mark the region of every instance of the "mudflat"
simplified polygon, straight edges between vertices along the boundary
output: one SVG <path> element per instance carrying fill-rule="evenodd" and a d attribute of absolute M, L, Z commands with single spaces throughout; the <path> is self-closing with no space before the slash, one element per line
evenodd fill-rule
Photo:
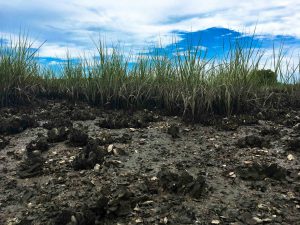
<path fill-rule="evenodd" d="M 84 103 L 75 104 L 63 101 L 49 101 L 44 104 L 31 107 L 9 107 L 0 109 L 0 224 L 53 224 L 57 225 L 132 224 L 259 224 L 300 224 L 300 110 L 296 108 L 261 112 L 254 115 L 240 115 L 228 117 L 210 117 L 203 123 L 185 122 L 177 117 L 166 116 L 162 113 L 148 110 L 132 111 L 111 110 L 92 107 Z"/>

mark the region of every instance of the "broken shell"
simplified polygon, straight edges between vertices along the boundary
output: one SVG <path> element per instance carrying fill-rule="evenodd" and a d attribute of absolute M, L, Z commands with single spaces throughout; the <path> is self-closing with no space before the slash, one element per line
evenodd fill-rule
<path fill-rule="evenodd" d="M 253 217 L 252 219 L 257 223 L 262 223 L 264 221 L 262 220 L 261 219 L 257 217 Z"/>
<path fill-rule="evenodd" d="M 231 178 L 236 178 L 236 174 L 234 172 L 230 172 L 229 175 Z"/>
<path fill-rule="evenodd" d="M 258 204 L 258 208 L 261 209 L 265 209 L 263 208 L 267 209 L 268 207 L 264 204 Z"/>
<path fill-rule="evenodd" d="M 154 176 L 155 177 L 153 177 L 149 180 L 154 181 L 158 180 L 158 178 Z"/>
<path fill-rule="evenodd" d="M 108 153 L 111 153 L 113 151 L 114 145 L 112 144 L 110 144 L 107 149 Z"/>
<path fill-rule="evenodd" d="M 296 198 L 294 193 L 289 191 L 288 193 L 287 191 L 287 197 L 288 195 L 289 199 L 295 199 Z"/>
<path fill-rule="evenodd" d="M 52 155 L 57 155 L 57 153 L 58 152 L 54 151 L 53 150 Z"/>
<path fill-rule="evenodd" d="M 143 202 L 142 205 L 148 205 L 154 203 L 154 201 L 150 200 Z"/>
<path fill-rule="evenodd" d="M 269 218 L 265 218 L 261 220 L 263 221 L 261 222 L 265 223 L 269 223 L 273 220 Z"/>
<path fill-rule="evenodd" d="M 290 153 L 287 157 L 287 159 L 290 161 L 292 161 L 296 158 L 291 154 Z"/>
<path fill-rule="evenodd" d="M 137 211 L 141 211 L 141 209 L 137 206 L 132 210 Z"/>
<path fill-rule="evenodd" d="M 139 140 L 139 144 L 142 145 L 144 145 L 146 143 L 146 139 L 143 138 Z"/>
<path fill-rule="evenodd" d="M 168 222 L 168 218 L 166 217 L 164 217 L 163 222 L 165 224 L 169 223 Z"/>
<path fill-rule="evenodd" d="M 77 220 L 75 216 L 73 215 L 72 214 L 71 219 L 72 224 L 77 224 Z"/>
<path fill-rule="evenodd" d="M 101 171 L 100 170 L 100 164 L 96 164 L 94 167 L 94 171 L 97 172 Z"/>
<path fill-rule="evenodd" d="M 117 156 L 119 155 L 119 151 L 117 149 L 113 149 L 113 154 Z"/>
<path fill-rule="evenodd" d="M 137 223 L 143 223 L 143 220 L 140 218 L 139 218 L 134 221 Z"/>

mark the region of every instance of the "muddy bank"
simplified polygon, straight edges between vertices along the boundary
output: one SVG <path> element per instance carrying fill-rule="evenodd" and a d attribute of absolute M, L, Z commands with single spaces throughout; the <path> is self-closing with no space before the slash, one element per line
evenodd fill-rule
<path fill-rule="evenodd" d="M 253 115 L 243 115 L 226 118 L 211 118 L 202 124 L 186 123 L 176 117 L 168 117 L 148 110 L 135 112 L 103 110 L 82 104 L 76 105 L 65 102 L 49 102 L 43 106 L 31 108 L 1 108 L 0 116 L 0 224 L 52 224 L 56 225 L 113 224 L 284 224 L 300 224 L 300 109 L 291 109 L 273 113 L 276 117 L 263 112 Z"/>

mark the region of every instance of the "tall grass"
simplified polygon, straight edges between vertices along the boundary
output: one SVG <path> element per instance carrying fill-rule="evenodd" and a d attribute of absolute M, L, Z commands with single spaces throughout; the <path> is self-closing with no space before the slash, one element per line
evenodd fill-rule
<path fill-rule="evenodd" d="M 279 90 L 297 99 L 295 93 L 300 90 L 296 76 L 300 72 L 299 64 L 292 64 L 289 60 L 284 62 L 285 57 L 282 46 L 277 53 L 274 47 L 274 52 L 271 58 L 274 74 L 264 68 L 264 51 L 249 44 L 236 42 L 224 58 L 209 59 L 199 47 L 189 47 L 184 53 L 178 50 L 172 57 L 168 52 L 152 54 L 142 54 L 135 56 L 126 56 L 118 47 L 108 48 L 102 41 L 96 44 L 97 54 L 92 57 L 82 57 L 74 61 L 68 53 L 66 63 L 62 64 L 60 72 L 56 75 L 47 68 L 42 71 L 36 59 L 37 49 L 32 51 L 32 43 L 26 38 L 20 38 L 15 44 L 0 46 L 0 106 L 27 101 L 42 95 L 51 98 L 63 98 L 75 101 L 85 101 L 95 105 L 117 108 L 158 108 L 174 114 L 179 114 L 189 118 L 196 119 L 204 115 L 213 113 L 226 114 L 238 113 L 263 107 L 278 105 L 278 100 L 270 97 Z M 262 78 L 265 74 L 270 74 L 268 79 Z M 129 66 L 133 60 L 133 66 Z"/>
<path fill-rule="evenodd" d="M 0 41 L 0 104 L 1 106 L 9 104 L 20 103 L 26 101 L 30 101 L 31 97 L 33 97 L 39 83 L 39 65 L 35 59 L 35 56 L 38 50 L 33 48 L 32 49 L 33 43 L 29 41 L 27 37 L 20 35 L 17 40 L 13 40 L 7 45 Z"/>

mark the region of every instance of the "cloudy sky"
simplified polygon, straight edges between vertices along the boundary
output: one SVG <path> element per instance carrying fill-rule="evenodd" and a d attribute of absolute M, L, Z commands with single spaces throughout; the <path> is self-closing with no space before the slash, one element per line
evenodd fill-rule
<path fill-rule="evenodd" d="M 40 57 L 49 60 L 57 60 L 65 58 L 67 49 L 73 55 L 94 49 L 92 39 L 96 40 L 100 37 L 105 39 L 107 43 L 120 43 L 133 51 L 141 51 L 161 40 L 167 49 L 171 41 L 175 40 L 181 43 L 191 35 L 195 37 L 204 36 L 202 45 L 206 50 L 217 49 L 220 44 L 220 38 L 228 36 L 237 37 L 245 37 L 244 32 L 252 33 L 256 28 L 257 39 L 264 41 L 264 47 L 269 48 L 274 43 L 284 39 L 286 45 L 293 49 L 300 49 L 300 0 L 254 0 L 248 1 L 244 0 L 212 0 L 208 1 L 194 0 L 90 0 L 53 0 L 49 1 L 33 0 L 0 0 L 0 33 L 3 39 L 17 35 L 22 30 L 28 31 L 29 35 L 39 44 L 46 41 L 39 53 Z"/>

